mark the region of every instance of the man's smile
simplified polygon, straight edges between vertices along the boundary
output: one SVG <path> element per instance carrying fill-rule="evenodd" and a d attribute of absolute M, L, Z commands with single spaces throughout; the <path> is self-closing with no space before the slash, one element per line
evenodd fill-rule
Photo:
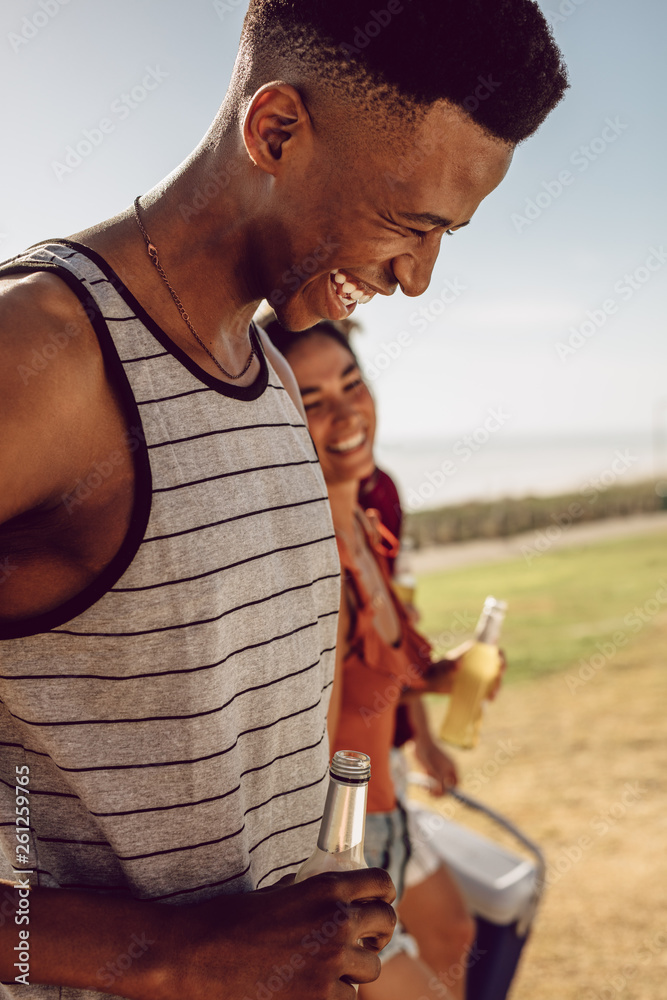
<path fill-rule="evenodd" d="M 340 269 L 338 269 L 330 274 L 335 287 L 336 294 L 347 304 L 351 304 L 354 302 L 365 304 L 371 301 L 375 291 L 345 272 Z"/>

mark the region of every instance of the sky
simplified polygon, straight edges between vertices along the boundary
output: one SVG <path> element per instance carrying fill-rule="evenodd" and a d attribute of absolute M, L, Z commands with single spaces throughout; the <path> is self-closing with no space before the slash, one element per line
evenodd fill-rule
<path fill-rule="evenodd" d="M 488 437 L 488 458 L 502 443 L 504 456 L 528 441 L 545 454 L 542 464 L 521 459 L 526 490 L 545 486 L 549 442 L 604 438 L 609 456 L 631 439 L 645 451 L 635 470 L 663 461 L 667 474 L 667 448 L 649 455 L 652 434 L 667 432 L 667 343 L 663 320 L 667 282 L 667 220 L 664 185 L 667 140 L 664 125 L 664 77 L 667 4 L 653 0 L 545 0 L 541 3 L 568 64 L 572 89 L 535 136 L 518 147 L 507 178 L 481 205 L 470 226 L 444 241 L 429 290 L 419 299 L 379 297 L 356 312 L 365 329 L 356 346 L 379 406 L 379 449 L 416 483 L 426 468 L 409 470 L 399 455 L 438 452 L 467 436 Z M 221 103 L 231 72 L 247 0 L 114 0 L 4 0 L 0 13 L 2 120 L 0 255 L 3 259 L 44 238 L 72 233 L 116 213 L 174 169 L 200 141 Z M 458 490 L 491 489 L 483 477 Z M 501 433 L 486 431 L 500 415 Z M 84 156 L 67 154 L 83 141 Z M 561 446 L 559 462 L 569 464 Z"/>

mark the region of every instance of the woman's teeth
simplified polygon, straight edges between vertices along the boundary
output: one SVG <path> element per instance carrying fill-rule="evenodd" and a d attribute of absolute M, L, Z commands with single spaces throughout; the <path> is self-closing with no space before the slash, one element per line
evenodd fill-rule
<path fill-rule="evenodd" d="M 364 433 L 360 431 L 360 433 L 345 441 L 336 443 L 335 445 L 330 445 L 328 450 L 341 453 L 346 453 L 364 444 L 366 438 Z"/>
<path fill-rule="evenodd" d="M 372 300 L 372 296 L 365 293 L 346 275 L 338 269 L 331 273 L 336 291 L 339 297 L 347 306 L 356 303 L 364 304 Z"/>

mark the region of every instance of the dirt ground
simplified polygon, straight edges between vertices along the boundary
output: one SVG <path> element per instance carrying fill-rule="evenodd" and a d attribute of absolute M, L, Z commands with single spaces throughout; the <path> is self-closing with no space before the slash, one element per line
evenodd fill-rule
<path fill-rule="evenodd" d="M 454 751 L 463 781 L 461 787 L 508 817 L 542 847 L 548 859 L 547 888 L 510 995 L 512 1000 L 663 1000 L 667 995 L 667 748 L 664 717 L 667 706 L 667 617 L 665 613 L 640 632 L 631 647 L 627 646 L 583 681 L 576 668 L 539 680 L 506 687 L 487 713 L 480 746 L 472 751 Z M 440 800 L 446 814 L 487 834 L 494 830 L 457 805 L 452 814 L 451 800 Z M 513 841 L 493 832 L 491 837 L 509 846 Z M 502 740 L 513 752 L 500 753 Z M 420 801 L 438 802 L 415 792 Z M 433 708 L 435 726 L 440 707 Z"/>

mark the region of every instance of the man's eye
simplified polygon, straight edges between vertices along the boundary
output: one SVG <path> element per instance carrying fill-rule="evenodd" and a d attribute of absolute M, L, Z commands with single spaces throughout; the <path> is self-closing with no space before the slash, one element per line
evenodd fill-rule
<path fill-rule="evenodd" d="M 345 391 L 349 391 L 363 384 L 363 381 L 360 377 L 345 385 Z"/>
<path fill-rule="evenodd" d="M 312 402 L 304 403 L 304 410 L 307 412 L 321 406 L 321 401 L 314 401 Z"/>
<path fill-rule="evenodd" d="M 426 238 L 430 231 L 426 231 L 409 228 L 408 231 L 422 240 Z"/>

